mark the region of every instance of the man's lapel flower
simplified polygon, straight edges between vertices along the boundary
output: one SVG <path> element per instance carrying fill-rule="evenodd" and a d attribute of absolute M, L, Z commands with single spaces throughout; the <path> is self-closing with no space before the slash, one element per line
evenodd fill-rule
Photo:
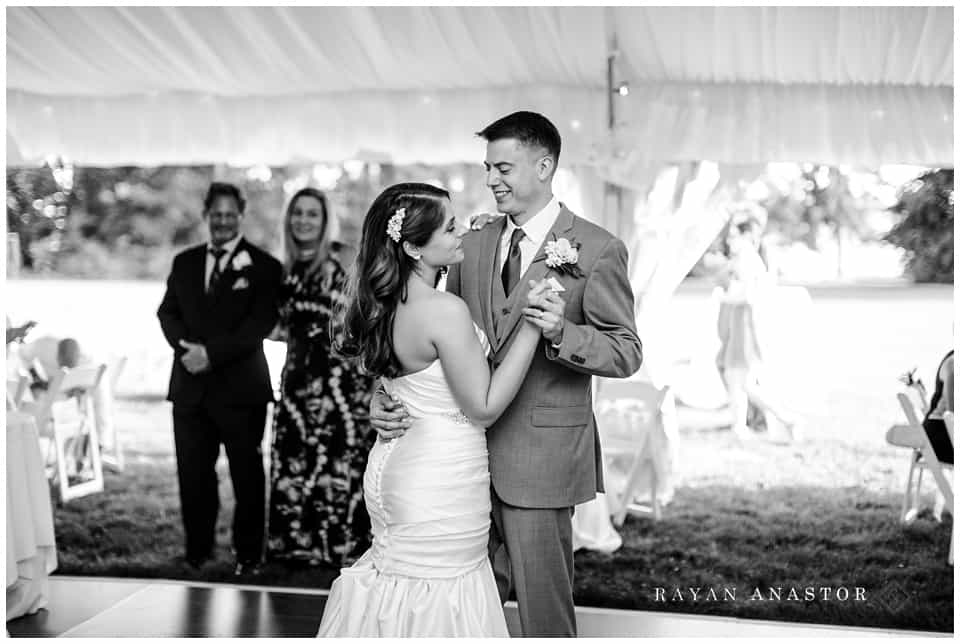
<path fill-rule="evenodd" d="M 252 264 L 252 260 L 246 250 L 243 250 L 236 254 L 231 262 L 231 266 L 235 271 L 239 271 Z"/>
<path fill-rule="evenodd" d="M 584 275 L 582 271 L 577 264 L 579 260 L 579 252 L 580 244 L 562 237 L 558 238 L 554 234 L 554 240 L 546 242 L 545 247 L 545 262 L 548 267 L 553 269 L 560 273 L 580 277 Z"/>

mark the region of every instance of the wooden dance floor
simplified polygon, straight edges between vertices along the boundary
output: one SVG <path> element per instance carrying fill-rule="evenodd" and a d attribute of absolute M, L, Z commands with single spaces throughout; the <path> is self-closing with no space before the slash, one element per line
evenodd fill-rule
<path fill-rule="evenodd" d="M 55 576 L 50 579 L 50 601 L 48 607 L 35 614 L 7 622 L 7 630 L 12 637 L 116 637 L 312 637 L 316 634 L 327 591 L 288 588 L 192 583 L 169 580 L 145 580 Z M 578 623 L 581 637 L 674 637 L 678 636 L 795 637 L 837 637 L 947 635 L 878 629 L 828 627 L 766 621 L 577 607 Z M 511 634 L 518 634 L 519 622 L 515 603 L 509 602 L 505 608 Z"/>

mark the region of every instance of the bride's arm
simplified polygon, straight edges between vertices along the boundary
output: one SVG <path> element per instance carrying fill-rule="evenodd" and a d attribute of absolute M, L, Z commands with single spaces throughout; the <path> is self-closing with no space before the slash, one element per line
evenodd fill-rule
<path fill-rule="evenodd" d="M 504 360 L 492 375 L 483 349 L 476 335 L 468 308 L 460 298 L 450 298 L 437 311 L 436 320 L 441 331 L 437 333 L 434 342 L 445 375 L 454 397 L 462 410 L 469 418 L 481 426 L 488 427 L 501 415 L 519 390 L 540 339 L 539 329 L 526 321 L 521 322 L 522 326 Z"/>

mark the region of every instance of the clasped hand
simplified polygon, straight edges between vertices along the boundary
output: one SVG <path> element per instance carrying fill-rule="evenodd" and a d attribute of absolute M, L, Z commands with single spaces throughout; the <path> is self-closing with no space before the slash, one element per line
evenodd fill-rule
<path fill-rule="evenodd" d="M 180 358 L 181 364 L 192 374 L 198 374 L 210 368 L 210 363 L 205 346 L 203 344 L 190 342 L 182 339 L 178 343 L 187 350 Z"/>
<path fill-rule="evenodd" d="M 527 306 L 522 309 L 525 320 L 539 328 L 544 338 L 554 344 L 558 344 L 562 338 L 564 319 L 565 301 L 562 296 L 550 287 L 549 280 L 544 279 L 539 282 L 529 280 L 530 289 L 527 296 Z"/>

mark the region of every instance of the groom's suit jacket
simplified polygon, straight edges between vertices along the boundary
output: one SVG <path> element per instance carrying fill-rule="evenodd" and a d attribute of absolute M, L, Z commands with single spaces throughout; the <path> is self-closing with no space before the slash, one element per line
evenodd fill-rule
<path fill-rule="evenodd" d="M 497 495 L 505 502 L 516 507 L 537 508 L 567 507 L 593 499 L 597 491 L 603 491 L 601 451 L 592 404 L 591 376 L 628 377 L 640 368 L 643 350 L 635 326 L 634 301 L 627 273 L 627 252 L 624 243 L 604 229 L 576 216 L 561 204 L 561 211 L 546 239 L 509 298 L 504 295 L 496 259 L 498 244 L 506 223 L 505 217 L 478 230 L 469 232 L 463 244 L 464 262 L 450 269 L 446 290 L 459 295 L 467 304 L 475 321 L 483 328 L 491 344 L 494 368 L 502 362 L 523 320 L 521 315 L 530 281 L 553 275 L 564 287 L 565 323 L 559 350 L 543 339 L 517 396 L 487 433 L 492 483 Z M 578 264 L 584 277 L 565 276 L 546 266 L 544 245 L 556 236 L 580 244 Z"/>
<path fill-rule="evenodd" d="M 278 321 L 278 300 L 282 279 L 282 263 L 242 238 L 227 260 L 214 292 L 206 294 L 205 281 L 206 244 L 189 248 L 175 257 L 165 293 L 157 313 L 164 334 L 174 353 L 168 397 L 175 405 L 196 406 L 204 402 L 222 406 L 259 405 L 274 399 L 262 343 Z M 195 375 L 187 371 L 180 361 L 185 349 L 178 344 L 181 339 L 206 345 L 211 370 Z M 251 259 L 248 266 L 234 260 L 245 253 Z"/>

